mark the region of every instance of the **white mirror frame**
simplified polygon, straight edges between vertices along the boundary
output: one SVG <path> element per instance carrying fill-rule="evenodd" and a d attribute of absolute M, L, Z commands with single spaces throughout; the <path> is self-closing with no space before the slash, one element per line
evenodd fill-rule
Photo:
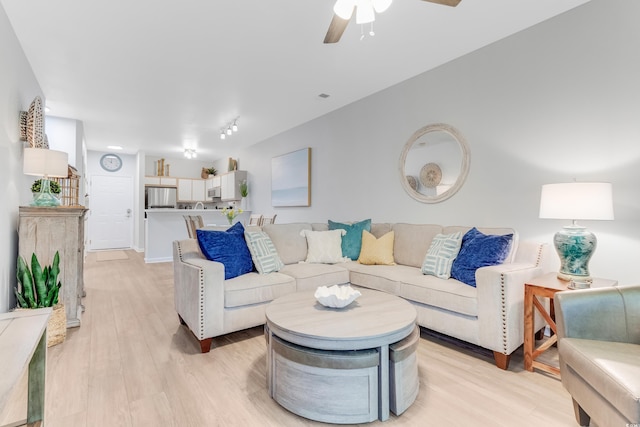
<path fill-rule="evenodd" d="M 398 169 L 402 186 L 409 196 L 423 203 L 438 203 L 448 199 L 458 192 L 464 183 L 469 172 L 470 160 L 470 150 L 466 141 L 457 129 L 449 125 L 441 123 L 437 123 L 423 127 L 415 132 L 406 143 L 399 159 L 398 165 Z M 405 171 L 405 165 L 408 153 L 416 142 L 424 135 L 430 132 L 436 131 L 442 131 L 448 133 L 458 142 L 462 155 L 460 172 L 454 184 L 446 191 L 439 195 L 433 196 L 423 194 L 413 189 L 408 182 Z"/>

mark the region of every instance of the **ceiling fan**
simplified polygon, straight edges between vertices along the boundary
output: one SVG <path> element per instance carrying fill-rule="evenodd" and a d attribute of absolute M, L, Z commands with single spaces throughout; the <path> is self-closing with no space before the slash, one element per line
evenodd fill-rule
<path fill-rule="evenodd" d="M 337 0 L 334 6 L 334 14 L 324 40 L 325 44 L 335 43 L 339 41 L 347 26 L 353 14 L 354 10 L 356 11 L 356 23 L 363 24 L 375 21 L 375 13 L 383 13 L 390 5 L 393 0 Z M 433 3 L 455 7 L 459 4 L 461 0 L 422 0 Z"/>

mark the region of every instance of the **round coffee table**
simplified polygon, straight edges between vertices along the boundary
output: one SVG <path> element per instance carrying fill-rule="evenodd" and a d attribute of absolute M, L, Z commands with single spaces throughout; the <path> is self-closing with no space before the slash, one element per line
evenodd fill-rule
<path fill-rule="evenodd" d="M 416 328 L 416 311 L 410 303 L 394 295 L 367 289 L 359 289 L 362 294 L 356 301 L 344 308 L 339 309 L 324 307 L 315 300 L 313 291 L 298 292 L 278 298 L 267 306 L 265 330 L 268 342 L 267 363 L 269 393 L 279 403 L 290 411 L 314 420 L 337 423 L 355 423 L 372 421 L 377 418 L 384 421 L 389 418 L 389 346 L 409 336 Z"/>

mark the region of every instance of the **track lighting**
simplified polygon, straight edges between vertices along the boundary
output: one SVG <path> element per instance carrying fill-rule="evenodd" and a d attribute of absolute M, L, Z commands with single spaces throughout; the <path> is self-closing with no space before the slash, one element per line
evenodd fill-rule
<path fill-rule="evenodd" d="M 184 154 L 184 156 L 188 159 L 197 158 L 197 154 L 195 149 L 185 149 Z"/>
<path fill-rule="evenodd" d="M 231 136 L 233 133 L 237 132 L 239 128 L 237 122 L 239 118 L 237 118 L 233 120 L 234 121 L 228 123 L 225 127 L 221 128 L 220 134 L 220 138 L 221 140 L 225 140 L 227 136 Z"/>

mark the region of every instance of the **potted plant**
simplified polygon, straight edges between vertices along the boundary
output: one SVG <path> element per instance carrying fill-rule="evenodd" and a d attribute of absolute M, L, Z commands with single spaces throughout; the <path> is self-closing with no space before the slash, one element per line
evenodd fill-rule
<path fill-rule="evenodd" d="M 232 225 L 233 221 L 237 216 L 243 212 L 243 210 L 241 209 L 236 209 L 232 207 L 226 207 L 222 210 L 222 214 L 225 215 L 230 225 Z"/>
<path fill-rule="evenodd" d="M 246 206 L 248 193 L 248 185 L 246 180 L 245 181 L 244 179 L 240 185 L 240 194 L 242 198 L 241 201 L 241 207 L 245 210 L 246 210 Z"/>
<path fill-rule="evenodd" d="M 31 258 L 31 269 L 22 256 L 18 257 L 16 274 L 18 285 L 14 288 L 17 301 L 17 309 L 30 309 L 48 307 L 53 307 L 53 312 L 49 320 L 47 338 L 47 347 L 63 342 L 66 335 L 66 318 L 64 305 L 59 302 L 59 291 L 62 283 L 58 281 L 60 257 L 58 250 L 54 256 L 52 265 L 42 267 L 34 252 Z"/>
<path fill-rule="evenodd" d="M 210 175 L 211 176 L 215 176 L 217 174 L 217 170 L 213 167 L 208 168 L 204 167 L 203 166 L 201 173 L 201 178 L 204 179 L 208 179 Z"/>

